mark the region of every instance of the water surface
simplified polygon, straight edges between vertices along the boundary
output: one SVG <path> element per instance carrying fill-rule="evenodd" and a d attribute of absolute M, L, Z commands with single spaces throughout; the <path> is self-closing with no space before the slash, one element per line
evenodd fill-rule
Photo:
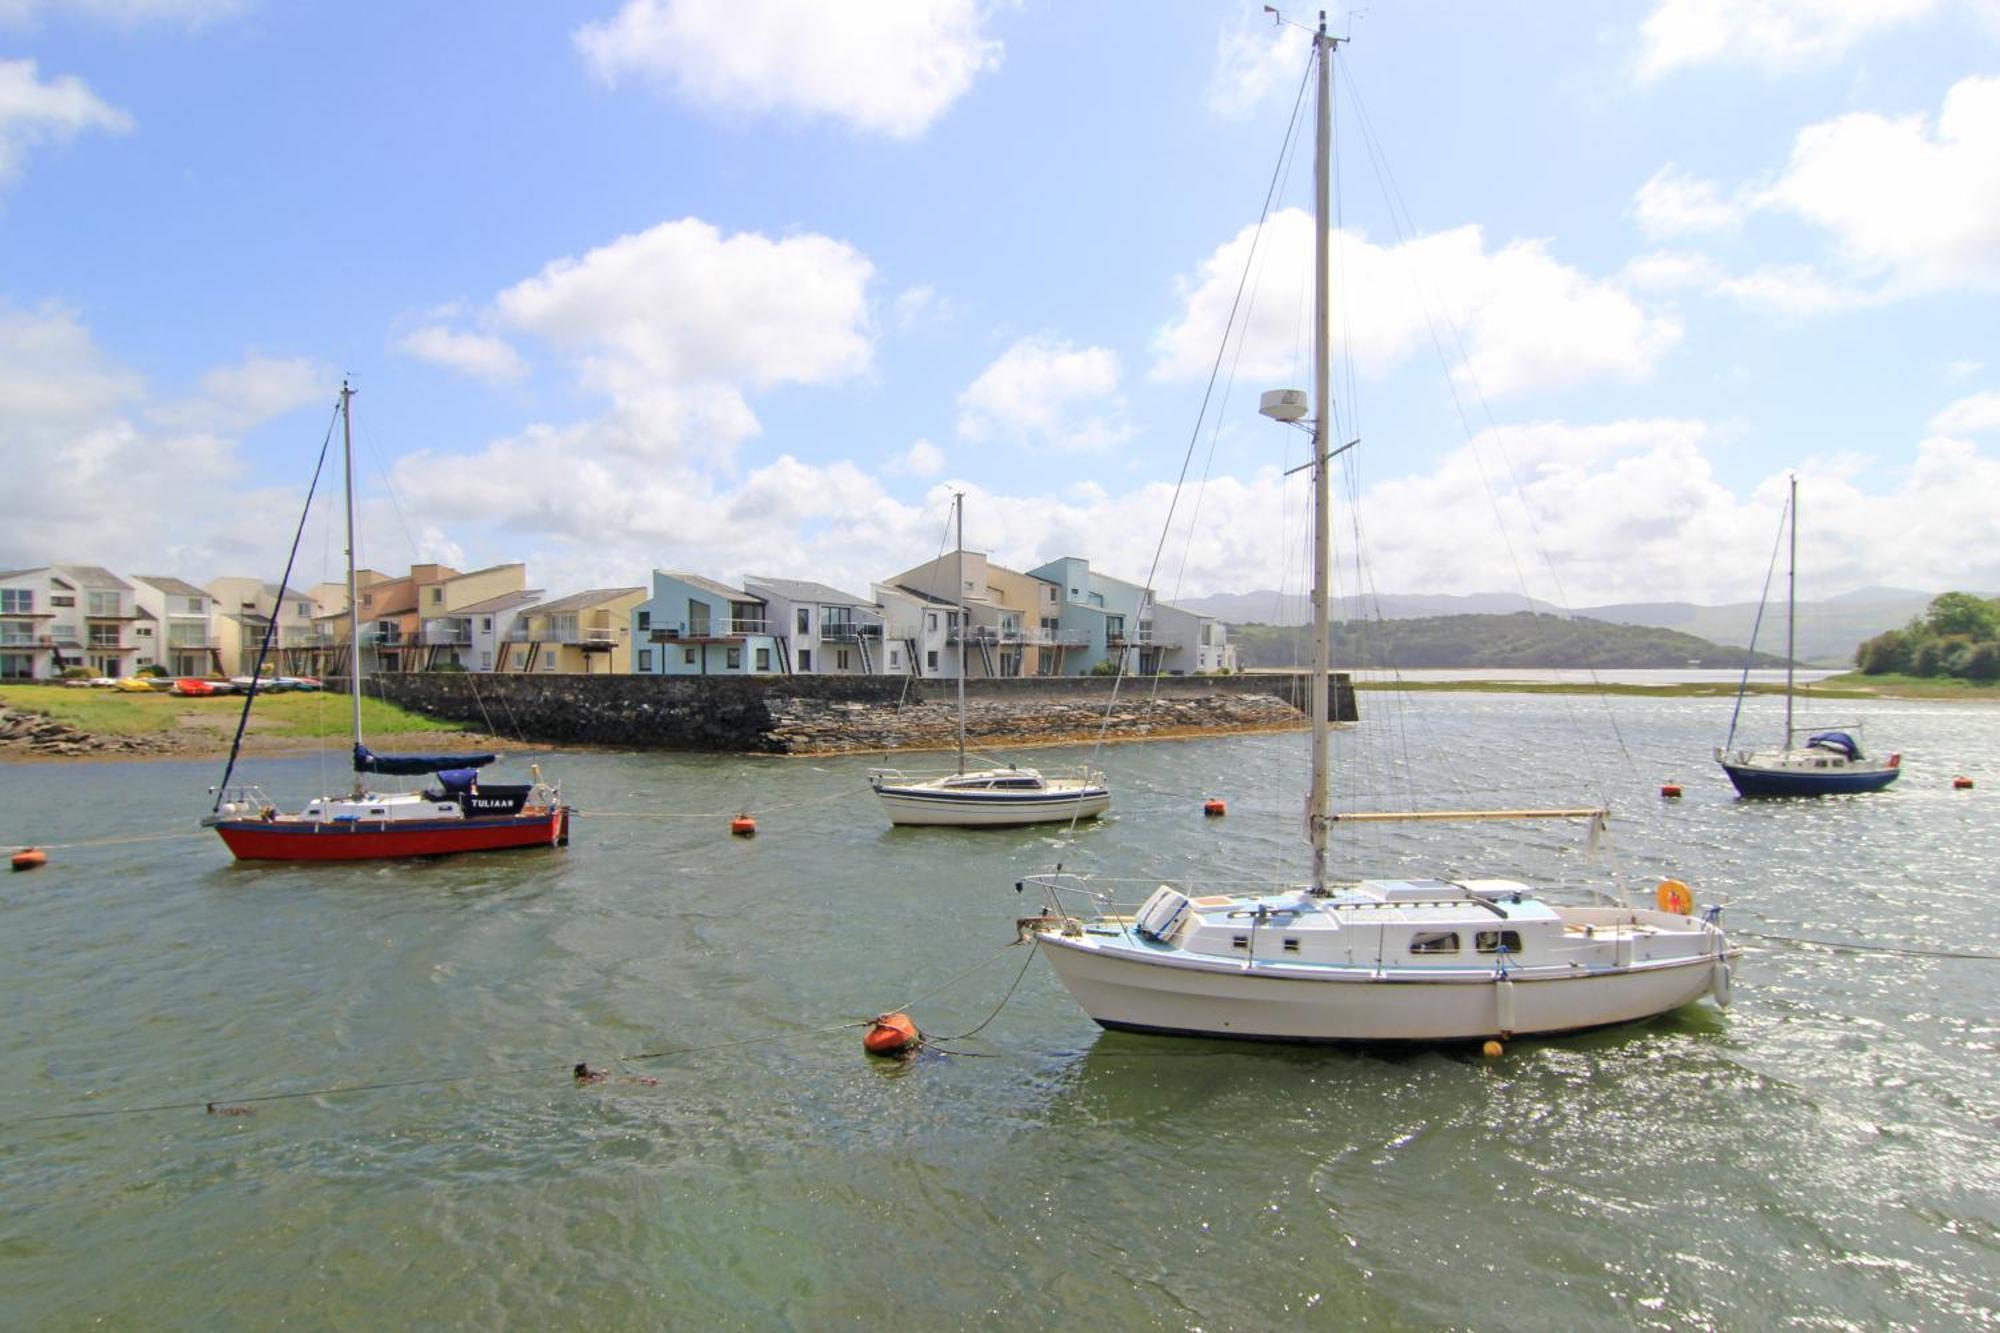
<path fill-rule="evenodd" d="M 1726 1015 L 1705 1004 L 1652 1024 L 1514 1046 L 1496 1063 L 1461 1050 L 1369 1054 L 1101 1034 L 1013 933 L 1019 875 L 1062 865 L 1131 900 L 1161 879 L 1299 874 L 1300 735 L 1116 746 L 1098 756 L 1117 793 L 1114 817 L 1077 832 L 889 830 L 865 788 L 866 761 L 587 754 L 544 759 L 584 813 L 568 850 L 364 866 L 239 867 L 209 835 L 184 836 L 219 765 L 172 763 L 0 766 L 0 841 L 58 844 L 50 868 L 0 884 L 0 1321 L 13 1328 L 409 1325 L 460 1327 L 1080 1326 L 1111 1328 L 1728 1326 L 1953 1327 L 1994 1321 L 2000 1280 L 2000 964 L 1933 953 L 2000 954 L 1993 922 L 2000 710 L 1929 703 L 1870 704 L 1867 740 L 1906 754 L 1906 776 L 1884 795 L 1811 803 L 1738 802 L 1706 755 L 1728 723 L 1728 700 L 1364 694 L 1366 722 L 1336 737 L 1345 807 L 1611 801 L 1614 841 L 1593 854 L 1573 825 L 1376 826 L 1338 854 L 1351 870 L 1523 875 L 1583 896 L 1621 877 L 1643 893 L 1665 872 L 1688 881 L 1751 946 Z M 851 1021 L 906 1004 L 931 1034 L 980 1033 L 907 1065 L 865 1059 Z M 248 778 L 292 798 L 321 783 L 320 759 L 258 762 Z M 1802 938 L 1930 951 L 1886 955 L 1800 945 Z M 580 1060 L 619 1076 L 578 1088 L 566 1071 Z M 378 1084 L 373 1090 L 258 1102 L 256 1096 Z M 759 816 L 755 840 L 727 836 L 739 810 Z M 1226 819 L 1200 817 L 1208 795 L 1229 800 Z M 160 1112 L 36 1119 L 160 1104 Z M 1055 769 L 1080 753 L 1020 754 Z M 255 1114 L 204 1115 L 208 1100 Z"/>

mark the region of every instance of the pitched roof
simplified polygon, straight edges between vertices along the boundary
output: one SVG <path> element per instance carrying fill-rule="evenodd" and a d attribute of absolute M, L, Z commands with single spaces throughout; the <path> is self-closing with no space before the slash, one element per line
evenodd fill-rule
<path fill-rule="evenodd" d="M 941 606 L 956 607 L 958 603 L 923 590 L 904 584 L 893 585 L 897 591 L 913 597 L 923 602 Z"/>
<path fill-rule="evenodd" d="M 130 590 L 130 585 L 103 567 L 75 565 L 65 565 L 54 567 L 75 578 L 82 587 L 104 590 Z"/>
<path fill-rule="evenodd" d="M 202 589 L 180 579 L 169 576 L 156 576 L 134 575 L 136 580 L 169 595 L 207 598 L 211 596 Z"/>
<path fill-rule="evenodd" d="M 746 587 L 753 585 L 770 590 L 780 597 L 791 602 L 853 607 L 872 607 L 872 600 L 851 595 L 817 582 L 757 576 L 745 576 Z"/>
<path fill-rule="evenodd" d="M 704 591 L 739 601 L 760 601 L 764 600 L 748 592 L 696 574 L 671 570 L 660 570 L 659 573 Z"/>
<path fill-rule="evenodd" d="M 545 594 L 545 590 L 533 589 L 507 593 L 456 609 L 446 614 L 453 617 L 469 615 L 487 615 L 539 602 Z"/>
<path fill-rule="evenodd" d="M 41 572 L 48 567 L 33 567 L 16 570 L 0 571 L 0 579 L 11 579 L 22 575 Z"/>
<path fill-rule="evenodd" d="M 543 604 L 535 608 L 534 614 L 539 615 L 563 613 L 589 608 L 628 594 L 643 594 L 647 591 L 642 587 L 593 589 Z"/>

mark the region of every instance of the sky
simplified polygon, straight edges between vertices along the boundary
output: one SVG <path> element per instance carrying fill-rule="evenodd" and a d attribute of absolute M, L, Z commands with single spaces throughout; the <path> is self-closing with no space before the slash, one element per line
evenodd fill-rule
<path fill-rule="evenodd" d="M 1304 585 L 1305 439 L 1256 415 L 1258 392 L 1309 380 L 1310 154 L 1286 147 L 1310 53 L 1307 9 L 1276 23 L 1260 4 L 930 0 L 582 0 L 524 5 L 297 0 L 0 0 L 0 568 L 68 562 L 191 579 L 280 573 L 342 377 L 353 382 L 361 561 L 386 572 L 431 559 L 466 569 L 519 559 L 550 593 L 646 583 L 653 568 L 817 579 L 856 591 L 943 550 L 951 492 L 965 491 L 966 544 L 1018 569 L 1070 554 L 1173 598 Z M 1549 0 L 1529 6 L 1377 0 L 1330 16 L 1336 34 L 1338 400 L 1343 581 L 1385 593 L 1519 592 L 1559 603 L 1754 600 L 1769 568 L 1788 473 L 1801 479 L 1800 596 L 1879 586 L 2000 591 L 2000 0 Z M 294 582 L 339 577 L 338 504 L 316 504 Z"/>

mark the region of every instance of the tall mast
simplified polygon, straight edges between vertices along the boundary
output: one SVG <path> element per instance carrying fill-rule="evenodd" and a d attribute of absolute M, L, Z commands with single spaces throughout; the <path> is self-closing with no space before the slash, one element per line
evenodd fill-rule
<path fill-rule="evenodd" d="M 966 770 L 966 706 L 965 699 L 966 651 L 970 634 L 964 597 L 963 492 L 954 495 L 957 528 L 956 574 L 959 639 L 957 658 L 957 710 L 958 772 L 962 775 Z"/>
<path fill-rule="evenodd" d="M 1324 890 L 1326 880 L 1329 809 L 1328 805 L 1330 624 L 1328 602 L 1330 574 L 1330 483 L 1326 459 L 1331 419 L 1330 365 L 1331 361 L 1330 292 L 1331 60 L 1337 40 L 1328 36 L 1324 11 L 1314 38 L 1318 80 L 1315 173 L 1315 262 L 1313 468 L 1314 499 L 1313 620 L 1311 708 L 1311 783 L 1307 812 L 1313 855 L 1313 889 Z"/>
<path fill-rule="evenodd" d="M 1793 686 L 1795 651 L 1795 590 L 1798 512 L 1796 473 L 1790 476 L 1789 521 L 1789 540 L 1787 606 L 1786 687 L 1785 698 L 1785 734 L 1784 749 L 1788 751 L 1792 748 L 1794 731 L 1793 720 Z"/>
<path fill-rule="evenodd" d="M 358 747 L 362 742 L 361 711 L 361 661 L 356 563 L 351 417 L 352 388 L 344 379 L 341 392 L 341 409 L 343 428 L 343 458 L 344 462 L 347 575 L 349 606 L 349 684 L 352 712 L 352 743 Z M 356 773 L 356 791 L 362 788 L 361 777 Z"/>

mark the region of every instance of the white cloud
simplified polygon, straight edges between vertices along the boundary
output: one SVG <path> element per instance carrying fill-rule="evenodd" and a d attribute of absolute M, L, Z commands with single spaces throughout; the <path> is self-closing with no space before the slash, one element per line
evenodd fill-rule
<path fill-rule="evenodd" d="M 920 438 L 913 443 L 909 449 L 891 460 L 886 469 L 892 474 L 925 477 L 935 476 L 943 470 L 946 459 L 944 452 L 930 440 Z"/>
<path fill-rule="evenodd" d="M 1929 425 L 1930 430 L 1940 435 L 1956 436 L 2000 432 L 2000 392 L 1989 391 L 1976 394 L 1956 401 L 1933 417 Z"/>
<path fill-rule="evenodd" d="M 1039 445 L 1068 450 L 1104 448 L 1128 438 L 1132 434 L 1118 390 L 1120 371 L 1117 355 L 1105 347 L 1079 347 L 1058 339 L 1032 335 L 1016 341 L 959 396 L 959 434 L 968 441 Z"/>
<path fill-rule="evenodd" d="M 1945 379 L 1954 381 L 1968 379 L 1984 370 L 1985 362 L 1967 358 L 1962 358 L 1953 361 L 1946 366 L 1943 373 Z"/>
<path fill-rule="evenodd" d="M 486 335 L 455 331 L 440 325 L 426 325 L 408 334 L 396 343 L 397 349 L 420 359 L 443 365 L 490 384 L 503 384 L 518 381 L 527 375 L 526 364 L 515 349 L 504 340 Z"/>
<path fill-rule="evenodd" d="M 1383 376 L 1428 343 L 1433 329 L 1448 347 L 1463 341 L 1467 372 L 1491 394 L 1566 384 L 1602 376 L 1642 379 L 1682 334 L 1677 317 L 1648 314 L 1616 283 L 1594 279 L 1553 259 L 1539 241 L 1520 241 L 1488 253 L 1479 227 L 1466 226 L 1391 246 L 1378 246 L 1354 232 L 1336 236 L 1335 277 L 1336 323 L 1362 374 Z M 1312 265 L 1312 222 L 1304 212 L 1287 208 L 1269 219 L 1251 282 L 1238 374 L 1256 379 L 1304 380 Z M 1203 262 L 1194 278 L 1183 281 L 1184 312 L 1156 338 L 1155 378 L 1205 377 L 1214 361 L 1254 236 L 1247 227 Z"/>
<path fill-rule="evenodd" d="M 1717 187 L 1670 164 L 1657 171 L 1636 193 L 1633 210 L 1646 236 L 1656 239 L 1733 229 L 1742 219 L 1742 204 L 1724 199 Z"/>
<path fill-rule="evenodd" d="M 1655 77 L 1689 66 L 1728 64 L 1748 66 L 1773 75 L 1821 67 L 1877 33 L 1921 19 L 1939 7 L 1936 0 L 1661 0 L 1641 27 L 1643 47 L 1639 65 L 1642 76 Z"/>
<path fill-rule="evenodd" d="M 1891 118 L 1869 113 L 1853 113 L 1807 128 L 1798 136 L 1784 174 L 1757 197 L 1757 207 L 1791 213 L 1826 230 L 1848 270 L 1900 294 L 1965 287 L 2000 288 L 2000 78 L 1973 77 L 1960 81 L 1948 91 L 1934 129 L 1922 115 Z"/>
<path fill-rule="evenodd" d="M 55 306 L 23 311 L 0 303 L 0 440 L 5 442 L 10 521 L 0 533 L 0 565 L 17 568 L 64 560 L 105 565 L 116 570 L 178 573 L 201 582 L 221 572 L 276 573 L 296 519 L 310 449 L 302 444 L 299 487 L 243 487 L 235 440 L 223 428 L 277 411 L 291 393 L 293 363 L 254 359 L 205 376 L 199 400 L 209 406 L 206 420 L 149 405 L 141 378 L 105 357 L 76 316 Z"/>
<path fill-rule="evenodd" d="M 827 384 L 867 371 L 873 356 L 866 290 L 875 270 L 865 257 L 844 243 L 813 234 L 771 239 L 753 232 L 726 236 L 709 224 L 693 218 L 664 223 L 593 250 L 578 259 L 561 259 L 498 295 L 496 313 L 509 326 L 534 334 L 574 358 L 585 386 L 609 396 L 622 425 L 615 438 L 623 450 L 645 454 L 693 448 L 722 456 L 759 428 L 743 393 L 785 384 Z"/>
<path fill-rule="evenodd" d="M 75 76 L 64 76 L 42 83 L 34 60 L 0 61 L 0 187 L 16 178 L 29 151 L 46 142 L 63 142 L 89 129 L 121 134 L 133 128 L 130 116 L 104 102 Z"/>
<path fill-rule="evenodd" d="M 1241 21 L 1220 31 L 1207 97 L 1209 109 L 1226 118 L 1239 119 L 1247 116 L 1275 90 L 1298 82 L 1303 76 L 1309 48 L 1295 28 L 1251 20 L 1246 13 Z"/>
<path fill-rule="evenodd" d="M 864 131 L 907 140 L 919 136 L 1001 58 L 1001 44 L 982 35 L 987 12 L 976 0 L 908 0 L 879 4 L 827 4 L 820 0 L 628 0 L 613 18 L 579 28 L 573 40 L 598 76 L 611 84 L 628 75 L 656 82 L 689 103 L 728 114 L 781 114 L 832 118 Z"/>
<path fill-rule="evenodd" d="M 147 414 L 154 423 L 176 429 L 233 433 L 247 429 L 312 403 L 331 403 L 337 381 L 331 368 L 307 358 L 283 359 L 252 355 L 238 364 L 213 370 L 201 377 L 198 396 L 151 409 Z"/>

